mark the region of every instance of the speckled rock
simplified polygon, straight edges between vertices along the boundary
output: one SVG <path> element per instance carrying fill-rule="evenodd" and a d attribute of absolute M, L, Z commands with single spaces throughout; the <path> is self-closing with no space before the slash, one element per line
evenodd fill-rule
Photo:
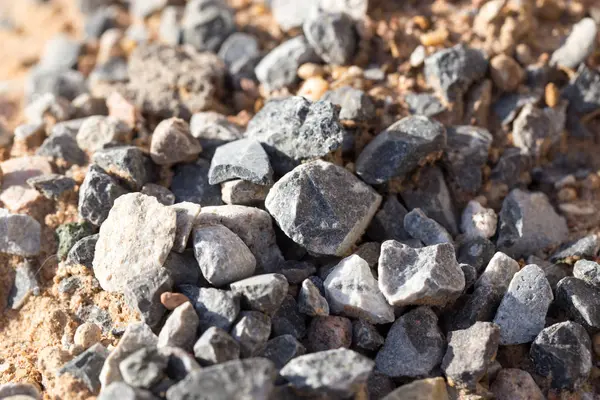
<path fill-rule="evenodd" d="M 352 346 L 365 351 L 377 351 L 384 343 L 385 339 L 377 330 L 375 326 L 363 320 L 359 319 L 352 322 L 352 326 L 353 330 L 352 335 Z"/>
<path fill-rule="evenodd" d="M 199 51 L 207 51 L 216 52 L 228 36 L 235 31 L 235 22 L 233 13 L 226 4 L 219 1 L 207 0 L 193 0 L 187 3 L 182 21 L 183 35 L 183 42 L 192 46 Z"/>
<path fill-rule="evenodd" d="M 264 202 L 271 186 L 260 185 L 239 179 L 222 183 L 221 188 L 222 200 L 225 204 L 232 205 L 261 206 Z"/>
<path fill-rule="evenodd" d="M 423 116 L 409 116 L 398 121 L 376 136 L 364 149 L 356 160 L 356 170 L 358 175 L 368 183 L 373 184 L 383 183 L 393 178 L 403 178 L 427 158 L 444 149 L 446 145 L 446 130 L 440 123 Z"/>
<path fill-rule="evenodd" d="M 407 213 L 406 209 L 398 200 L 396 196 L 390 195 L 384 201 L 382 206 L 378 212 L 376 213 L 367 230 L 367 234 L 371 239 L 382 242 L 388 240 L 404 241 L 412 237 L 404 230 L 404 218 Z"/>
<path fill-rule="evenodd" d="M 303 97 L 294 96 L 286 98 L 270 100 L 265 105 L 249 122 L 246 137 L 257 140 L 262 144 L 269 155 L 273 168 L 278 174 L 283 175 L 304 160 L 322 157 L 340 148 L 343 140 L 342 128 L 339 122 L 339 109 L 328 101 L 319 101 L 312 103 Z"/>
<path fill-rule="evenodd" d="M 194 307 L 199 317 L 200 321 L 199 327 L 202 332 L 213 326 L 228 331 L 240 312 L 240 306 L 239 297 L 228 291 L 210 288 L 201 288 L 191 285 L 180 285 L 179 289 L 190 301 Z"/>
<path fill-rule="evenodd" d="M 412 237 L 421 241 L 424 245 L 428 246 L 445 243 L 453 244 L 453 237 L 448 233 L 444 227 L 434 220 L 430 218 L 419 208 L 415 208 L 404 216 L 404 228 Z"/>
<path fill-rule="evenodd" d="M 338 349 L 304 355 L 293 359 L 280 371 L 281 376 L 285 378 L 298 391 L 310 394 L 328 394 L 335 397 L 349 397 L 356 393 L 361 386 L 365 384 L 374 365 L 373 361 L 351 350 L 343 349 Z"/>
<path fill-rule="evenodd" d="M 283 258 L 276 242 L 275 233 L 271 216 L 265 211 L 258 208 L 235 205 L 226 205 L 228 206 L 203 207 L 199 215 L 196 220 L 196 224 L 212 225 L 216 224 L 223 225 L 239 236 L 248 247 L 256 259 L 257 265 L 257 270 L 263 270 L 267 272 L 279 272 L 278 267 Z"/>
<path fill-rule="evenodd" d="M 267 154 L 258 141 L 251 139 L 241 139 L 223 145 L 217 148 L 211 162 L 211 166 L 209 172 L 209 184 L 216 184 L 224 182 L 228 180 L 239 178 L 256 184 L 267 185 L 273 183 L 273 172 Z"/>
<path fill-rule="evenodd" d="M 0 252 L 25 257 L 30 257 L 38 255 L 41 249 L 41 225 L 35 219 L 28 215 L 18 214 L 12 214 L 6 209 L 0 208 Z"/>
<path fill-rule="evenodd" d="M 119 363 L 119 368 L 125 382 L 134 387 L 149 389 L 160 382 L 165 376 L 165 371 L 168 362 L 168 358 L 158 352 L 156 348 L 149 347 L 145 347 L 136 351 Z"/>
<path fill-rule="evenodd" d="M 352 323 L 348 318 L 336 316 L 319 316 L 312 319 L 308 329 L 307 338 L 307 347 L 310 352 L 314 352 L 330 350 L 340 348 L 349 348 L 352 341 Z"/>
<path fill-rule="evenodd" d="M 119 367 L 120 362 L 138 350 L 144 347 L 156 345 L 157 341 L 157 337 L 145 323 L 141 322 L 136 322 L 129 324 L 114 350 L 110 352 L 103 366 L 99 378 L 103 388 L 114 382 L 119 382 L 123 380 Z"/>
<path fill-rule="evenodd" d="M 109 351 L 101 344 L 97 343 L 65 364 L 57 371 L 57 375 L 70 374 L 85 385 L 88 390 L 93 393 L 98 393 L 101 386 L 99 375 L 105 361 L 109 355 Z"/>
<path fill-rule="evenodd" d="M 159 327 L 167 310 L 160 300 L 163 293 L 173 291 L 173 280 L 167 270 L 163 268 L 146 270 L 130 276 L 122 283 L 124 296 L 125 301 L 130 308 L 137 311 L 144 322 L 155 330 Z"/>
<path fill-rule="evenodd" d="M 360 122 L 370 121 L 376 114 L 376 109 L 374 104 L 369 95 L 361 90 L 353 88 L 350 86 L 344 86 L 327 92 L 323 95 L 322 100 L 330 101 L 332 103 L 341 107 L 339 118 L 342 120 L 350 120 Z"/>
<path fill-rule="evenodd" d="M 234 233 L 226 227 L 221 225 L 199 225 L 194 228 L 193 233 L 194 252 L 200 266 L 203 276 L 212 284 L 216 286 L 222 286 L 250 276 L 254 273 L 256 266 L 256 259 L 242 240 Z"/>
<path fill-rule="evenodd" d="M 191 135 L 190 131 L 189 124 L 183 120 L 178 118 L 170 118 L 161 122 L 156 128 L 153 133 L 150 149 L 150 155 L 153 161 L 159 165 L 168 165 L 180 162 L 191 161 L 195 160 L 202 149 L 196 138 Z"/>
<path fill-rule="evenodd" d="M 471 48 L 463 44 L 458 44 L 453 47 L 441 50 L 426 58 L 424 71 L 428 84 L 436 90 L 449 102 L 459 101 L 473 83 L 484 76 L 488 67 L 488 62 L 485 54 L 479 50 Z"/>
<path fill-rule="evenodd" d="M 281 369 L 291 360 L 306 353 L 306 348 L 291 335 L 281 335 L 270 340 L 263 346 L 259 352 L 259 355 L 268 359 L 274 363 L 276 368 Z"/>
<path fill-rule="evenodd" d="M 259 43 L 256 37 L 250 34 L 241 32 L 237 32 L 230 35 L 223 43 L 219 50 L 219 56 L 225 63 L 230 74 L 238 84 L 242 78 L 254 79 L 254 67 L 259 62 L 261 54 Z"/>
<path fill-rule="evenodd" d="M 351 255 L 343 260 L 332 269 L 324 283 L 324 287 L 331 313 L 344 315 L 348 317 L 364 319 L 369 322 L 379 324 L 393 322 L 394 318 L 393 308 L 389 305 L 379 289 L 377 281 L 373 276 L 370 268 L 366 261 L 356 255 Z"/>
<path fill-rule="evenodd" d="M 550 285 L 542 269 L 534 264 L 525 267 L 514 275 L 495 316 L 494 321 L 500 328 L 500 344 L 505 345 L 511 345 L 531 342 L 545 326 L 546 320 L 546 314 L 550 305 L 554 298 Z"/>
<path fill-rule="evenodd" d="M 117 182 L 118 181 L 106 173 L 99 167 L 92 164 L 89 168 L 84 180 L 79 190 L 79 194 L 78 211 L 80 216 L 87 221 L 97 226 L 102 225 L 109 216 L 109 212 L 118 198 L 129 192 Z"/>
<path fill-rule="evenodd" d="M 94 151 L 102 149 L 105 145 L 114 142 L 124 143 L 131 139 L 132 133 L 131 128 L 127 126 L 124 122 L 113 117 L 99 116 L 93 116 L 87 118 L 80 127 L 76 137 L 78 146 L 82 149 L 88 151 Z"/>
<path fill-rule="evenodd" d="M 550 326 L 542 330 L 531 346 L 530 355 L 534 366 L 535 372 L 543 377 L 549 378 L 551 387 L 558 389 L 578 389 L 588 377 L 592 366 L 591 341 L 585 329 L 580 325 L 571 321 L 567 321 Z"/>
<path fill-rule="evenodd" d="M 76 182 L 71 178 L 57 174 L 51 174 L 49 175 L 44 175 L 30 178 L 26 181 L 29 185 L 39 191 L 45 198 L 56 200 L 68 193 L 73 193 Z"/>
<path fill-rule="evenodd" d="M 140 190 L 144 185 L 152 180 L 153 176 L 153 165 L 149 158 L 144 154 L 142 150 L 134 146 L 124 146 L 120 147 L 112 148 L 96 151 L 92 157 L 92 162 L 100 167 L 109 174 L 124 181 L 132 190 Z"/>
<path fill-rule="evenodd" d="M 272 329 L 274 336 L 279 336 L 289 334 L 298 339 L 302 339 L 306 334 L 307 330 L 306 325 L 306 316 L 299 311 L 296 301 L 293 296 L 288 294 L 277 311 L 272 318 Z"/>
<path fill-rule="evenodd" d="M 567 239 L 568 229 L 565 218 L 556 213 L 545 194 L 538 192 L 526 192 L 515 188 L 504 200 L 500 214 L 500 223 L 497 243 L 499 250 L 511 256 L 518 257 L 534 253 L 547 247 L 560 244 Z"/>
<path fill-rule="evenodd" d="M 428 307 L 419 307 L 405 314 L 395 321 L 386 338 L 384 345 L 379 351 L 375 360 L 377 370 L 391 377 L 416 377 L 427 375 L 437 366 L 441 363 L 446 347 L 446 342 L 438 326 L 438 319 L 434 312 Z"/>
<path fill-rule="evenodd" d="M 285 277 L 280 274 L 264 274 L 247 278 L 230 284 L 231 291 L 240 296 L 242 306 L 250 309 L 268 314 L 273 314 L 279 307 L 287 294 L 288 288 L 288 283 Z"/>
<path fill-rule="evenodd" d="M 600 329 L 600 288 L 586 281 L 572 277 L 565 277 L 557 284 L 556 291 L 556 303 L 567 312 L 569 318 L 580 323 L 591 330 Z"/>
<path fill-rule="evenodd" d="M 106 220 L 100 228 L 100 234 L 96 247 L 93 265 L 95 275 L 103 289 L 109 291 L 123 291 L 126 279 L 134 277 L 145 272 L 156 272 L 161 268 L 166 259 L 175 239 L 176 223 L 176 212 L 160 204 L 153 198 L 142 194 L 134 193 L 125 195 L 117 199 Z M 149 249 L 147 243 L 154 243 Z M 127 264 L 127 268 L 122 267 Z"/>
<path fill-rule="evenodd" d="M 93 260 L 95 252 L 95 247 L 99 237 L 99 233 L 94 235 L 88 236 L 81 239 L 73 245 L 67 256 L 66 262 L 71 265 L 76 264 L 83 265 L 91 269 L 93 265 Z"/>
<path fill-rule="evenodd" d="M 270 191 L 265 203 L 267 209 L 287 236 L 310 251 L 320 254 L 342 255 L 355 243 L 365 230 L 381 202 L 381 196 L 368 186 L 361 182 L 345 169 L 323 161 L 314 161 L 300 166 L 280 179 Z M 342 188 L 352 188 L 352 197 L 340 196 L 338 192 Z M 314 209 L 316 204 L 320 205 L 319 209 Z M 310 207 L 310 212 L 306 212 L 306 207 Z"/>
<path fill-rule="evenodd" d="M 240 347 L 237 341 L 230 336 L 227 332 L 220 328 L 216 327 L 210 327 L 205 331 L 194 345 L 194 355 L 203 366 L 218 364 L 237 359 L 239 359 L 240 353 Z"/>
<path fill-rule="evenodd" d="M 501 331 L 499 327 L 491 323 L 485 322 L 478 322 L 467 329 L 450 332 L 448 336 L 448 346 L 441 367 L 451 386 L 464 387 L 473 390 L 481 378 L 485 375 L 488 368 L 495 358 L 499 343 Z"/>
<path fill-rule="evenodd" d="M 193 306 L 190 302 L 186 302 L 179 306 L 170 314 L 165 323 L 158 336 L 158 340 L 157 347 L 162 347 L 173 346 L 188 350 L 191 350 L 197 337 L 196 334 L 199 324 L 199 318 Z"/>
<path fill-rule="evenodd" d="M 596 262 L 585 260 L 580 260 L 575 263 L 573 270 L 573 275 L 574 277 L 588 282 L 596 286 L 600 287 L 600 265 Z"/>
<path fill-rule="evenodd" d="M 354 26 L 354 22 L 347 14 L 343 13 L 318 12 L 313 14 L 303 23 L 303 32 L 310 45 L 321 58 L 327 63 L 337 65 L 344 65 L 349 63 L 357 48 L 357 36 Z"/>
<path fill-rule="evenodd" d="M 210 159 L 214 154 L 217 147 L 234 140 L 244 138 L 243 132 L 239 126 L 234 123 L 229 121 L 226 116 L 213 111 L 206 111 L 193 114 L 190 121 L 190 127 L 191 133 L 200 143 L 203 149 L 201 156 Z"/>
<path fill-rule="evenodd" d="M 300 312 L 309 316 L 325 316 L 329 315 L 330 309 L 328 302 L 324 296 L 310 278 L 306 278 L 302 283 L 298 297 L 298 309 Z"/>
<path fill-rule="evenodd" d="M 56 230 L 56 234 L 58 239 L 58 246 L 57 255 L 60 260 L 64 260 L 71 249 L 75 244 L 77 242 L 82 239 L 95 233 L 96 230 L 94 226 L 89 223 L 84 221 L 85 222 L 74 222 L 60 225 Z"/>
<path fill-rule="evenodd" d="M 583 237 L 572 242 L 567 243 L 559 248 L 550 258 L 550 261 L 555 262 L 560 262 L 571 263 L 575 260 L 582 258 L 591 259 L 597 256 L 600 249 L 600 236 L 596 234 L 592 234 Z"/>
<path fill-rule="evenodd" d="M 297 36 L 282 43 L 269 52 L 258 64 L 255 69 L 256 76 L 263 86 L 268 90 L 275 90 L 289 85 L 295 82 L 297 78 L 297 70 L 299 66 L 305 63 L 318 60 L 318 57 L 304 36 Z M 291 11 L 286 9 L 286 13 Z"/>
<path fill-rule="evenodd" d="M 456 298 L 461 294 L 465 284 L 464 276 L 456 259 L 453 246 L 447 243 L 416 249 L 395 241 L 385 241 L 382 246 L 378 267 L 379 288 L 390 304 L 396 306 L 413 304 L 418 305 L 444 305 Z"/>

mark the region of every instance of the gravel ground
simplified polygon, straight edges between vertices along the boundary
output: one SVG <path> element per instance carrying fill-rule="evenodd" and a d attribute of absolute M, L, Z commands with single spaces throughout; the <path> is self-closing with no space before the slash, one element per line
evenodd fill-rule
<path fill-rule="evenodd" d="M 597 399 L 600 391 L 600 88 L 599 5 L 593 0 L 384 1 L 370 0 L 28 0 L 0 5 L 0 361 L 0 399 L 389 399 Z"/>

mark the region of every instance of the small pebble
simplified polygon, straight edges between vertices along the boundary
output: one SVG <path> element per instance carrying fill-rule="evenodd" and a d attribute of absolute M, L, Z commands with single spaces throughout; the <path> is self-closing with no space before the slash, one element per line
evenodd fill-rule
<path fill-rule="evenodd" d="M 80 346 L 84 349 L 86 349 L 97 343 L 101 341 L 102 332 L 101 328 L 95 324 L 86 322 L 77 327 L 74 336 L 74 344 Z"/>

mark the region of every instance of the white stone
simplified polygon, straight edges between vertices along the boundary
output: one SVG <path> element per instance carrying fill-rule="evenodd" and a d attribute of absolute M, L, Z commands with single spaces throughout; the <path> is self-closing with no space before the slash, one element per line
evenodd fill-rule
<path fill-rule="evenodd" d="M 478 237 L 491 238 L 496 233 L 497 223 L 497 215 L 493 209 L 484 207 L 478 202 L 474 200 L 471 200 L 464 209 L 461 220 L 461 230 L 467 237 L 472 238 Z"/>

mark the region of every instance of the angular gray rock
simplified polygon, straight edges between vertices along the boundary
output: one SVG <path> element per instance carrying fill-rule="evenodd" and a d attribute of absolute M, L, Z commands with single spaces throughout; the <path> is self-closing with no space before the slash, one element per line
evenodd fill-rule
<path fill-rule="evenodd" d="M 99 377 L 101 369 L 103 369 L 103 365 L 109 355 L 109 351 L 101 344 L 97 343 L 61 367 L 57 372 L 57 376 L 60 376 L 64 374 L 70 374 L 78 380 L 83 382 L 84 384 L 91 393 L 96 393 L 100 390 L 101 384 Z"/>
<path fill-rule="evenodd" d="M 234 14 L 225 3 L 219 1 L 209 0 L 193 0 L 187 3 L 182 21 L 183 35 L 183 42 L 192 46 L 200 52 L 211 52 L 216 53 L 221 45 L 229 35 L 235 31 L 235 25 Z"/>
<path fill-rule="evenodd" d="M 215 286 L 222 286 L 253 275 L 256 267 L 256 259 L 242 240 L 234 233 L 226 227 L 222 225 L 197 225 L 193 231 L 193 238 L 194 252 L 201 269 L 202 273 L 206 280 Z"/>
<path fill-rule="evenodd" d="M 179 253 L 184 252 L 195 221 L 201 210 L 201 205 L 189 202 L 181 202 L 176 204 L 171 205 L 170 208 L 174 209 L 176 213 L 176 233 L 174 243 L 172 250 Z"/>
<path fill-rule="evenodd" d="M 456 299 L 463 291 L 465 284 L 464 276 L 455 257 L 454 247 L 447 243 L 415 249 L 395 241 L 387 241 L 382 244 L 378 267 L 379 288 L 389 303 L 394 306 L 411 305 L 437 305 L 442 306 Z"/>
<path fill-rule="evenodd" d="M 87 161 L 87 156 L 83 150 L 78 146 L 74 137 L 66 134 L 53 133 L 45 139 L 42 145 L 37 149 L 35 154 L 41 156 L 52 158 L 56 160 L 62 160 L 69 165 L 85 165 Z"/>
<path fill-rule="evenodd" d="M 593 18 L 584 18 L 577 23 L 573 25 L 572 30 L 564 43 L 561 47 L 554 51 L 550 60 L 550 64 L 573 69 L 577 68 L 594 50 L 598 28 L 596 22 Z"/>
<path fill-rule="evenodd" d="M 363 150 L 356 161 L 356 170 L 358 175 L 369 184 L 379 184 L 384 183 L 393 178 L 403 178 L 418 166 L 424 164 L 427 160 L 443 150 L 446 145 L 446 131 L 443 125 L 438 122 L 423 116 L 410 116 L 397 121 L 375 137 Z"/>
<path fill-rule="evenodd" d="M 261 53 L 258 40 L 255 36 L 245 33 L 237 32 L 230 35 L 221 46 L 218 55 L 223 60 L 227 67 L 230 74 L 238 84 L 241 79 L 246 78 L 254 79 L 254 68 L 260 59 Z"/>
<path fill-rule="evenodd" d="M 232 337 L 240 344 L 240 353 L 242 357 L 246 358 L 254 356 L 262 348 L 269 338 L 271 331 L 271 321 L 270 317 L 263 313 L 256 311 L 241 311 L 240 318 L 231 331 Z"/>
<path fill-rule="evenodd" d="M 47 198 L 56 200 L 66 193 L 72 193 L 76 183 L 72 178 L 57 174 L 52 174 L 50 175 L 43 175 L 31 178 L 27 180 L 27 183 L 41 193 Z"/>
<path fill-rule="evenodd" d="M 158 341 L 157 345 L 159 348 L 169 346 L 178 347 L 190 351 L 192 348 L 197 337 L 196 333 L 200 322 L 197 314 L 193 306 L 190 302 L 185 302 L 179 306 L 170 314 L 165 323 L 158 336 Z"/>
<path fill-rule="evenodd" d="M 182 380 L 168 389 L 166 395 L 166 400 L 204 400 L 221 399 L 242 400 L 246 399 L 261 400 L 269 400 L 272 393 L 277 372 L 272 362 L 264 358 L 250 358 L 243 360 L 234 360 L 192 372 Z"/>
<path fill-rule="evenodd" d="M 569 318 L 592 330 L 600 329 L 600 288 L 586 281 L 572 277 L 565 277 L 557 284 L 556 291 L 556 304 L 566 311 Z"/>
<path fill-rule="evenodd" d="M 457 260 L 461 263 L 468 264 L 474 267 L 479 274 L 485 268 L 495 253 L 496 251 L 495 245 L 490 241 L 479 236 L 478 238 L 468 239 L 461 244 L 458 250 Z"/>
<path fill-rule="evenodd" d="M 160 382 L 165 376 L 165 371 L 167 367 L 168 358 L 158 352 L 156 348 L 148 347 L 143 347 L 127 357 L 119 365 L 119 369 L 124 380 L 128 384 L 134 387 L 148 389 Z"/>
<path fill-rule="evenodd" d="M 550 246 L 559 245 L 568 238 L 568 229 L 565 218 L 556 213 L 545 194 L 538 192 L 528 192 L 517 189 L 513 189 L 504 201 L 499 215 L 500 223 L 497 244 L 499 250 L 513 257 L 519 257 L 531 254 Z"/>
<path fill-rule="evenodd" d="M 192 161 L 196 159 L 202 148 L 196 138 L 191 135 L 189 124 L 183 120 L 178 118 L 171 118 L 162 121 L 153 132 L 150 149 L 150 155 L 153 161 L 159 165 L 167 165 L 174 164 L 179 162 Z"/>
<path fill-rule="evenodd" d="M 319 8 L 327 12 L 342 12 L 347 14 L 355 20 L 359 21 L 363 19 L 367 14 L 369 4 L 368 0 L 319 0 Z"/>
<path fill-rule="evenodd" d="M 164 315 L 167 311 L 160 299 L 162 294 L 166 292 L 171 292 L 173 288 L 173 281 L 168 271 L 163 268 L 159 269 L 144 271 L 129 277 L 122 283 L 125 300 L 130 308 L 139 312 L 141 319 L 153 329 L 157 329 L 161 323 Z"/>
<path fill-rule="evenodd" d="M 288 294 L 280 307 L 272 318 L 272 330 L 274 336 L 279 336 L 289 334 L 298 339 L 302 339 L 306 334 L 307 330 L 306 325 L 306 316 L 300 313 L 295 298 L 289 294 Z"/>
<path fill-rule="evenodd" d="M 414 238 L 420 240 L 426 246 L 428 246 L 445 243 L 453 244 L 453 239 L 446 229 L 437 222 L 429 217 L 419 208 L 415 208 L 404 216 L 404 230 Z"/>
<path fill-rule="evenodd" d="M 104 146 L 114 142 L 121 143 L 125 143 L 131 138 L 132 134 L 131 128 L 122 121 L 114 117 L 98 116 L 91 116 L 84 120 L 76 136 L 77 144 L 81 149 L 92 152 L 102 149 Z"/>
<path fill-rule="evenodd" d="M 295 338 L 291 335 L 281 335 L 270 340 L 263 346 L 259 352 L 259 355 L 268 359 L 274 363 L 276 368 L 281 369 L 291 360 L 306 353 L 306 348 Z"/>
<path fill-rule="evenodd" d="M 385 339 L 377 330 L 373 325 L 363 320 L 359 319 L 352 322 L 352 346 L 365 351 L 377 351 L 384 343 Z"/>
<path fill-rule="evenodd" d="M 586 381 L 592 368 L 592 354 L 591 341 L 585 329 L 580 325 L 571 321 L 567 321 L 550 326 L 542 330 L 531 346 L 529 355 L 534 365 L 535 372 L 540 375 L 549 379 L 551 388 L 559 389 L 576 390 Z"/>
<path fill-rule="evenodd" d="M 504 368 L 498 372 L 496 377 L 489 390 L 495 395 L 497 400 L 544 400 L 545 397 L 536 383 L 529 373 L 523 370 L 510 368 Z"/>
<path fill-rule="evenodd" d="M 306 278 L 302 283 L 298 297 L 298 310 L 302 313 L 312 317 L 317 316 L 325 316 L 329 315 L 330 309 L 329 305 L 325 297 L 321 293 L 319 289 L 310 278 Z"/>
<path fill-rule="evenodd" d="M 123 335 L 114 350 L 112 350 L 106 359 L 102 368 L 99 379 L 104 389 L 113 382 L 122 382 L 123 378 L 119 369 L 119 363 L 138 350 L 148 346 L 155 346 L 157 343 L 157 338 L 148 325 L 142 322 L 135 322 L 128 325 Z"/>
<path fill-rule="evenodd" d="M 25 304 L 30 295 L 36 296 L 40 294 L 40 286 L 37 280 L 36 271 L 31 263 L 26 261 L 18 265 L 15 269 L 15 274 L 14 281 L 10 290 L 8 293 L 7 306 L 9 309 L 18 310 Z"/>
<path fill-rule="evenodd" d="M 340 148 L 343 140 L 342 128 L 339 122 L 339 109 L 328 101 L 318 101 L 313 103 L 299 95 L 286 98 L 270 100 L 264 106 L 249 122 L 246 137 L 254 139 L 261 143 L 269 155 L 272 167 L 280 175 L 285 174 L 304 160 L 322 157 Z"/>
<path fill-rule="evenodd" d="M 575 263 L 573 270 L 573 275 L 574 277 L 588 282 L 600 288 L 600 264 L 592 261 L 584 260 L 580 260 Z"/>
<path fill-rule="evenodd" d="M 532 342 L 545 325 L 547 311 L 554 298 L 551 287 L 542 269 L 536 265 L 531 264 L 525 267 L 515 274 L 501 302 L 493 322 L 500 328 L 500 344 L 505 345 L 512 345 Z"/>
<path fill-rule="evenodd" d="M 446 341 L 437 325 L 438 319 L 434 312 L 428 307 L 419 307 L 405 314 L 396 320 L 389 331 L 384 344 L 377 354 L 375 361 L 377 370 L 391 377 L 417 377 L 427 375 L 437 366 L 441 363 L 446 347 Z"/>
<path fill-rule="evenodd" d="M 537 107 L 532 104 L 526 104 L 522 109 L 513 124 L 513 139 L 514 145 L 520 149 L 525 154 L 537 159 L 546 155 L 551 146 L 560 141 L 561 135 L 564 129 L 565 119 L 564 115 L 557 114 L 562 109 L 558 108 L 555 110 L 550 108 L 542 109 Z M 564 114 L 564 107 L 562 111 Z"/>
<path fill-rule="evenodd" d="M 95 251 L 95 247 L 99 237 L 99 234 L 95 234 L 81 239 L 73 245 L 68 254 L 66 260 L 67 264 L 72 265 L 83 265 L 91 269 L 93 266 L 93 262 Z"/>
<path fill-rule="evenodd" d="M 125 288 L 126 281 L 139 275 L 157 273 L 162 267 L 174 243 L 176 228 L 176 214 L 174 210 L 162 205 L 154 198 L 138 193 L 131 193 L 117 199 L 106 220 L 101 226 L 98 241 L 96 245 L 93 266 L 95 275 L 104 290 L 122 292 Z"/>
<path fill-rule="evenodd" d="M 483 286 L 490 287 L 502 295 L 506 292 L 513 277 L 519 270 L 519 263 L 502 252 L 496 252 L 489 262 L 476 283 L 476 287 Z"/>
<path fill-rule="evenodd" d="M 268 186 L 260 185 L 239 179 L 225 182 L 221 186 L 222 201 L 226 204 L 231 205 L 262 206 L 270 189 L 270 185 Z"/>
<path fill-rule="evenodd" d="M 299 393 L 314 394 L 324 394 L 341 398 L 349 397 L 356 393 L 361 386 L 365 384 L 374 366 L 373 361 L 351 350 L 345 349 L 336 349 L 304 355 L 294 358 L 280 370 L 280 375 L 290 383 Z"/>
<path fill-rule="evenodd" d="M 20 214 L 12 214 L 4 208 L 0 208 L 0 252 L 25 257 L 30 257 L 38 255 L 41 249 L 41 225 L 35 219 L 28 215 Z"/>
<path fill-rule="evenodd" d="M 425 59 L 424 73 L 428 84 L 442 95 L 447 102 L 451 102 L 460 101 L 462 97 L 473 83 L 482 78 L 486 73 L 488 66 L 487 56 L 482 51 L 468 47 L 464 44 L 457 44 L 454 47 L 440 50 Z"/>
<path fill-rule="evenodd" d="M 237 317 L 240 311 L 239 297 L 228 291 L 210 288 L 200 288 L 190 285 L 181 285 L 179 289 L 190 301 L 194 307 L 198 315 L 200 322 L 199 326 L 202 333 L 213 326 L 229 331 L 229 329 Z"/>
<path fill-rule="evenodd" d="M 174 174 L 170 189 L 175 196 L 176 203 L 187 201 L 205 206 L 214 206 L 222 204 L 221 197 L 221 191 L 219 185 L 210 185 L 208 181 L 208 173 L 210 165 L 206 160 L 200 159 L 195 163 L 177 165 L 174 169 Z"/>
<path fill-rule="evenodd" d="M 97 226 L 102 225 L 107 218 L 113 205 L 118 198 L 129 192 L 124 188 L 112 177 L 106 173 L 99 167 L 95 165 L 90 165 L 84 180 L 79 190 L 79 196 L 78 211 L 80 216 L 84 219 Z"/>
<path fill-rule="evenodd" d="M 287 236 L 310 251 L 319 254 L 342 256 L 358 239 L 364 232 L 380 204 L 381 196 L 346 170 L 333 164 L 319 160 L 301 165 L 283 177 L 273 186 L 265 202 L 265 206 Z M 341 195 L 340 188 L 350 189 L 352 196 Z"/>
<path fill-rule="evenodd" d="M 254 276 L 230 284 L 230 288 L 233 293 L 239 295 L 241 299 L 241 305 L 246 308 L 271 315 L 277 310 L 287 295 L 289 285 L 285 277 L 280 274 L 266 274 Z"/>
<path fill-rule="evenodd" d="M 306 38 L 310 45 L 321 58 L 326 63 L 337 65 L 345 65 L 350 63 L 357 47 L 357 34 L 354 27 L 354 21 L 347 14 L 340 12 L 335 13 L 323 12 L 313 13 L 303 24 L 303 31 Z"/>
<path fill-rule="evenodd" d="M 193 347 L 195 358 L 204 366 L 219 364 L 240 358 L 240 346 L 238 342 L 230 336 L 227 332 L 220 328 L 216 327 L 210 327 L 202 334 Z"/>
<path fill-rule="evenodd" d="M 349 317 L 363 319 L 371 323 L 380 324 L 394 322 L 394 311 L 379 289 L 377 281 L 373 276 L 370 268 L 366 261 L 355 254 L 343 259 L 332 269 L 324 283 L 324 287 L 331 313 L 343 315 Z"/>
<path fill-rule="evenodd" d="M 153 165 L 150 159 L 138 147 L 132 146 L 122 146 L 120 147 L 112 148 L 96 151 L 92 157 L 92 162 L 100 167 L 109 174 L 124 181 L 132 190 L 138 191 L 147 183 L 151 181 L 153 177 Z"/>
<path fill-rule="evenodd" d="M 253 139 L 242 139 L 219 146 L 216 150 L 211 162 L 209 173 L 209 184 L 216 184 L 235 179 L 242 179 L 256 184 L 265 185 L 273 184 L 273 172 L 267 154 L 259 142 Z"/>
<path fill-rule="evenodd" d="M 239 236 L 248 247 L 256 259 L 257 265 L 257 270 L 263 270 L 267 272 L 278 272 L 277 267 L 283 261 L 283 257 L 277 245 L 272 219 L 268 212 L 258 208 L 235 205 L 226 205 L 228 206 L 203 207 L 200 214 L 195 221 L 197 225 L 203 224 L 212 225 L 216 224 L 223 225 Z"/>
<path fill-rule="evenodd" d="M 448 347 L 444 356 L 441 367 L 448 380 L 449 385 L 474 390 L 477 384 L 484 376 L 495 358 L 498 348 L 500 339 L 501 329 L 493 323 L 485 322 L 478 322 L 467 329 L 450 332 L 448 336 Z"/>
<path fill-rule="evenodd" d="M 448 175 L 450 186 L 455 195 L 459 195 L 461 199 L 469 199 L 475 196 L 481 187 L 483 182 L 483 175 L 482 170 L 488 160 L 488 153 L 491 146 L 493 137 L 488 130 L 474 126 L 455 126 L 447 129 L 447 147 L 442 158 L 444 167 Z"/>
<path fill-rule="evenodd" d="M 583 237 L 572 242 L 570 242 L 560 247 L 550 258 L 550 262 L 561 262 L 570 263 L 574 260 L 582 258 L 589 259 L 596 257 L 600 249 L 600 236 L 596 234 L 592 234 Z"/>
<path fill-rule="evenodd" d="M 407 93 L 405 96 L 405 101 L 411 114 L 416 115 L 422 115 L 428 117 L 434 117 L 439 114 L 440 114 L 446 110 L 446 106 L 444 106 L 437 96 L 431 93 Z"/>
<path fill-rule="evenodd" d="M 374 104 L 368 94 L 361 90 L 348 86 L 342 86 L 342 87 L 326 92 L 321 99 L 332 103 L 341 107 L 339 116 L 340 120 L 350 120 L 358 122 L 365 122 L 370 120 L 376 116 L 376 109 Z"/>
<path fill-rule="evenodd" d="M 457 216 L 453 200 L 454 200 L 446 183 L 444 175 L 441 169 L 435 166 L 426 166 L 419 170 L 418 180 L 415 185 L 407 185 L 400 193 L 400 197 L 409 210 L 416 208 L 422 209 L 425 214 L 439 223 L 451 234 L 455 237 L 459 232 L 457 222 Z"/>
<path fill-rule="evenodd" d="M 282 43 L 270 51 L 258 64 L 255 69 L 256 76 L 265 89 L 269 91 L 280 89 L 289 85 L 295 82 L 297 78 L 297 69 L 304 63 L 317 61 L 319 58 L 304 36 L 297 36 Z"/>

